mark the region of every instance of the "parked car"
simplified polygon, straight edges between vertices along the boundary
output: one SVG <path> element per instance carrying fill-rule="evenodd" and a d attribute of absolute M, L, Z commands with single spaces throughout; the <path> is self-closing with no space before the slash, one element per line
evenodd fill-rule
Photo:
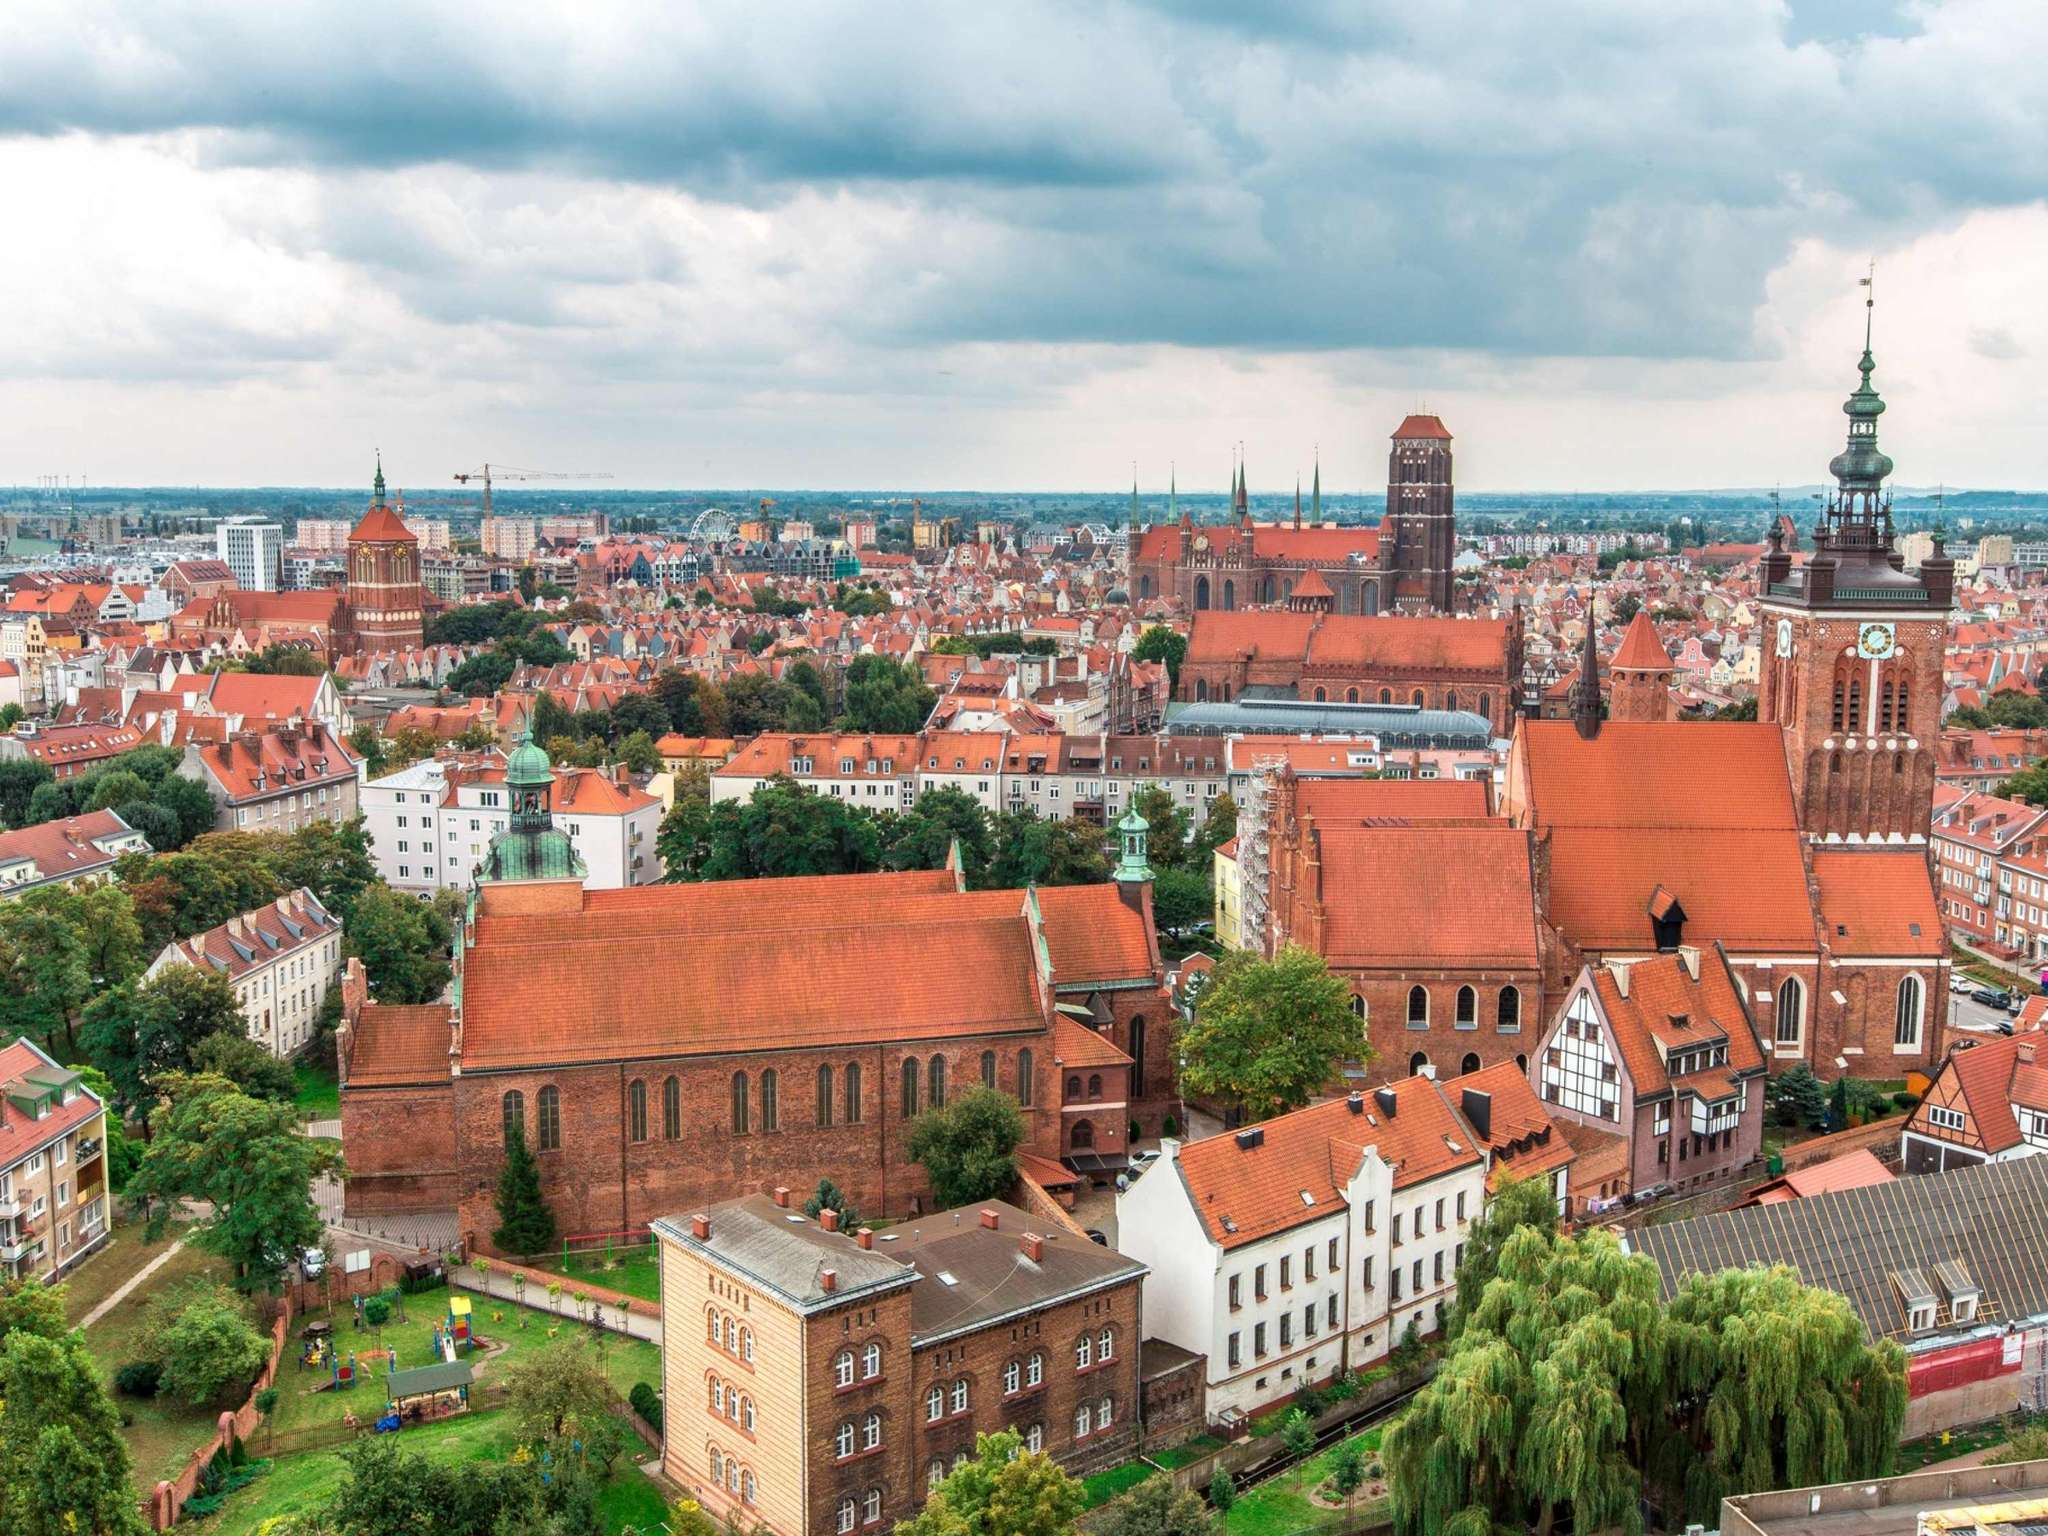
<path fill-rule="evenodd" d="M 1972 1000 L 1989 1007 L 2000 1009 L 2006 1009 L 2011 1001 L 2010 995 L 2003 990 L 1986 986 L 1978 986 L 1970 994 Z"/>
<path fill-rule="evenodd" d="M 1951 978 L 1950 989 L 1954 994 L 1967 995 L 1973 992 L 1977 985 L 1974 979 L 1962 972 L 1953 972 Z"/>
<path fill-rule="evenodd" d="M 1998 1033 L 2003 1036 L 2012 1036 L 2015 1032 L 2015 1026 L 2010 1019 L 1997 1021 L 1995 1027 Z"/>

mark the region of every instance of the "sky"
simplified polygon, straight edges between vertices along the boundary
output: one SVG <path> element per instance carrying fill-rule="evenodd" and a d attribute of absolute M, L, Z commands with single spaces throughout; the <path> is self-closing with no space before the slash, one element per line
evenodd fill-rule
<path fill-rule="evenodd" d="M 616 486 L 1073 490 L 1223 488 L 1240 442 L 1254 492 L 1284 491 L 1320 457 L 1327 490 L 1377 490 L 1393 425 L 1417 408 L 1440 414 L 1456 436 L 1459 486 L 1474 491 L 1706 488 L 1816 482 L 1842 438 L 1872 260 L 1884 440 L 1905 485 L 2048 488 L 2039 381 L 2048 344 L 2048 7 L 2039 0 L 1327 0 L 1002 0 L 391 3 L 387 0 L 8 0 L 0 9 L 0 178 L 11 214 L 0 262 L 0 485 L 64 473 L 97 484 L 354 484 L 380 449 L 393 483 L 443 488 L 480 461 L 613 476 Z"/>

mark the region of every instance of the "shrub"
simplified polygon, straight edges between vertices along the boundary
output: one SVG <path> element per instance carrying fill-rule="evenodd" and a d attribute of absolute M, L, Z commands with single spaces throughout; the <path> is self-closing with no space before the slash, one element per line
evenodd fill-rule
<path fill-rule="evenodd" d="M 650 1382 L 641 1381 L 634 1384 L 629 1394 L 629 1402 L 634 1411 L 656 1431 L 661 1431 L 663 1427 L 663 1402 Z"/>
<path fill-rule="evenodd" d="M 1178 1137 L 1179 1129 L 1177 1118 L 1170 1114 L 1163 1119 L 1161 1131 L 1164 1137 Z"/>
<path fill-rule="evenodd" d="M 1316 1385 L 1302 1387 L 1296 1394 L 1294 1401 L 1297 1410 L 1311 1419 L 1319 1416 L 1333 1401 L 1328 1388 Z"/>
<path fill-rule="evenodd" d="M 118 1365 L 114 1374 L 114 1383 L 117 1390 L 124 1394 L 137 1397 L 154 1397 L 159 1390 L 162 1372 L 161 1362 L 153 1360 L 135 1360 Z"/>
<path fill-rule="evenodd" d="M 1290 1454 L 1297 1456 L 1305 1455 L 1314 1447 L 1315 1429 L 1309 1415 L 1298 1407 L 1289 1411 L 1282 1421 L 1281 1436 L 1283 1443 Z"/>
<path fill-rule="evenodd" d="M 1896 1094 L 1893 1101 L 1895 1105 L 1900 1111 L 1909 1113 L 1918 1106 L 1921 1101 L 1918 1095 L 1903 1091 Z"/>
<path fill-rule="evenodd" d="M 1142 1137 L 1142 1128 L 1136 1119 L 1132 1118 L 1128 1122 L 1127 1133 L 1129 1142 L 1135 1142 Z"/>

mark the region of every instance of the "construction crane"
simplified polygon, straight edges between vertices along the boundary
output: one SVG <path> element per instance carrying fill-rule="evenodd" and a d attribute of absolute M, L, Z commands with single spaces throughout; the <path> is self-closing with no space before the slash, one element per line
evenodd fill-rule
<path fill-rule="evenodd" d="M 494 481 L 540 481 L 607 480 L 613 478 L 609 473 L 571 473 L 522 470 L 486 462 L 479 469 L 455 474 L 453 478 L 459 483 L 466 484 L 478 480 L 482 481 L 483 490 L 482 513 L 486 518 L 492 515 L 492 486 Z"/>

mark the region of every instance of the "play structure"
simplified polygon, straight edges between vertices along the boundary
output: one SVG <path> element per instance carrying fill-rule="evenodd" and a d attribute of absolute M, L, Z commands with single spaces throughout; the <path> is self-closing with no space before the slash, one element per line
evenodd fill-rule
<path fill-rule="evenodd" d="M 468 1353 L 475 1343 L 472 1328 L 472 1305 L 468 1296 L 451 1294 L 445 1319 L 435 1325 L 434 1340 L 436 1354 L 445 1361 L 455 1361 L 459 1355 Z"/>
<path fill-rule="evenodd" d="M 329 1354 L 332 1370 L 331 1388 L 338 1390 L 347 1390 L 355 1385 L 358 1373 L 355 1352 L 350 1350 L 344 1362 L 339 1351 L 330 1345 Z"/>

